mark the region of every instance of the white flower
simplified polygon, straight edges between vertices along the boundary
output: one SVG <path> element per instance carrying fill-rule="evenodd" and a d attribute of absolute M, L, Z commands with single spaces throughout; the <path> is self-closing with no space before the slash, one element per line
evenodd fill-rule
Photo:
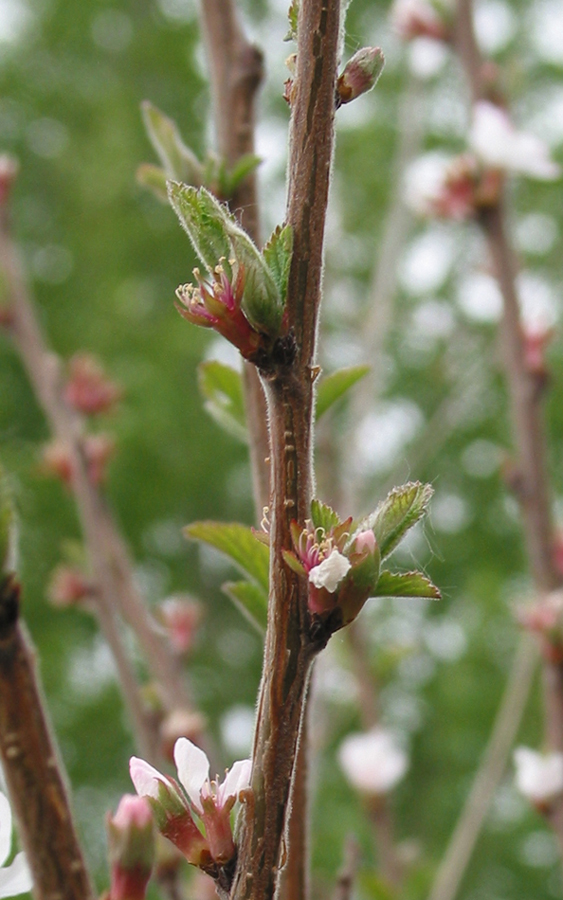
<path fill-rule="evenodd" d="M 351 564 L 347 557 L 340 553 L 337 549 L 333 549 L 329 556 L 323 560 L 320 564 L 310 569 L 309 574 L 309 581 L 318 589 L 324 588 L 330 593 L 334 592 L 342 580 L 351 568 Z"/>
<path fill-rule="evenodd" d="M 233 806 L 240 792 L 248 788 L 250 784 L 251 768 L 251 760 L 236 761 L 227 773 L 223 783 L 209 781 L 209 761 L 204 751 L 199 748 L 186 738 L 182 737 L 177 740 L 174 749 L 174 758 L 178 772 L 179 779 L 186 791 L 193 807 L 202 816 L 204 802 L 208 799 L 212 800 L 213 806 L 220 810 L 227 805 Z"/>
<path fill-rule="evenodd" d="M 0 869 L 0 898 L 5 898 L 28 892 L 33 886 L 31 875 L 24 853 L 20 852 L 16 856 L 11 864 Z M 0 793 L 0 866 L 5 862 L 10 853 L 12 841 L 12 815 L 9 803 L 4 794 Z"/>
<path fill-rule="evenodd" d="M 409 765 L 408 756 L 398 744 L 392 733 L 380 727 L 376 727 L 366 733 L 349 735 L 341 744 L 338 755 L 340 764 L 347 779 L 354 788 L 367 795 L 376 796 L 387 793 L 404 777 Z"/>
<path fill-rule="evenodd" d="M 541 180 L 554 180 L 560 176 L 560 167 L 550 158 L 547 145 L 536 136 L 526 132 L 517 131 L 506 112 L 498 106 L 486 101 L 479 101 L 473 107 L 473 119 L 469 137 L 469 143 L 476 154 L 485 165 L 508 172 L 517 173 Z"/>
<path fill-rule="evenodd" d="M 542 754 L 524 746 L 514 749 L 514 762 L 516 770 L 516 785 L 521 794 L 533 802 L 538 803 L 547 803 L 563 791 L 563 754 L 558 752 Z"/>

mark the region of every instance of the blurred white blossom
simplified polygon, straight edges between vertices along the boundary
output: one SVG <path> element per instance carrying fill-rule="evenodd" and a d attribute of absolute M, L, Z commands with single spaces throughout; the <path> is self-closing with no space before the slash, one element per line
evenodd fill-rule
<path fill-rule="evenodd" d="M 24 853 L 18 853 L 11 864 L 7 866 L 3 865 L 10 854 L 12 839 L 12 815 L 10 805 L 4 794 L 0 793 L 0 867 L 0 898 L 6 898 L 27 892 L 31 889 L 33 884 L 30 871 Z"/>
<path fill-rule="evenodd" d="M 388 793 L 404 777 L 409 765 L 408 756 L 398 743 L 392 732 L 380 727 L 376 727 L 366 733 L 352 734 L 345 739 L 340 747 L 338 756 L 341 767 L 349 783 L 358 791 L 369 796 L 376 796 Z"/>
<path fill-rule="evenodd" d="M 515 749 L 514 756 L 516 786 L 520 793 L 534 803 L 542 804 L 550 801 L 563 791 L 563 753 L 555 753 L 543 754 L 526 747 L 521 746 Z"/>
<path fill-rule="evenodd" d="M 473 108 L 473 116 L 469 139 L 470 146 L 481 161 L 485 165 L 508 172 L 522 174 L 540 180 L 556 180 L 560 174 L 560 168 L 550 157 L 548 147 L 540 138 L 527 132 L 517 131 L 507 113 L 499 107 L 487 101 L 478 101 Z"/>

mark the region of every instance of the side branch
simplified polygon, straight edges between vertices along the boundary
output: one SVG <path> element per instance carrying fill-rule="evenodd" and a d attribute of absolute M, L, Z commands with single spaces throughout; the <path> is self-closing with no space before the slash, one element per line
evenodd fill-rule
<path fill-rule="evenodd" d="M 0 589 L 0 753 L 11 802 L 16 812 L 22 843 L 32 870 L 35 900 L 93 900 L 94 895 L 76 833 L 57 754 L 46 719 L 32 651 L 19 622 L 19 587 L 13 578 L 8 578 Z"/>

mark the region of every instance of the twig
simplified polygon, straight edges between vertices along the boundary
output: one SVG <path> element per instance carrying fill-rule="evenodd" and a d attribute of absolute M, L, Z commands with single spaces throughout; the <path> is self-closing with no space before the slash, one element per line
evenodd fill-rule
<path fill-rule="evenodd" d="M 464 806 L 439 867 L 428 900 L 454 900 L 459 888 L 495 794 L 495 790 L 505 771 L 508 757 L 523 716 L 537 667 L 539 654 L 536 642 L 527 634 L 522 634 L 486 750 Z"/>
<path fill-rule="evenodd" d="M 32 870 L 35 900 L 93 900 L 94 894 L 76 832 L 65 786 L 62 763 L 55 747 L 48 722 L 31 646 L 19 619 L 19 587 L 14 578 L 7 578 L 0 589 L 0 753 L 11 802 L 16 812 L 22 843 Z"/>
<path fill-rule="evenodd" d="M 338 0 L 303 0 L 299 9 L 297 68 L 290 143 L 288 221 L 293 230 L 294 244 L 286 308 L 288 328 L 295 341 L 295 359 L 281 363 L 264 379 L 270 415 L 273 502 L 270 541 L 270 600 L 262 683 L 259 698 L 252 785 L 254 793 L 253 806 L 242 810 L 239 837 L 239 856 L 232 891 L 232 900 L 271 900 L 276 890 L 278 867 L 283 866 L 285 851 L 282 842 L 289 789 L 311 664 L 317 649 L 308 636 L 307 585 L 284 565 L 283 550 L 291 548 L 290 523 L 293 518 L 303 522 L 309 514 L 312 486 L 312 425 L 314 361 L 322 266 L 324 227 L 332 154 L 335 80 L 340 6 Z"/>
<path fill-rule="evenodd" d="M 358 868 L 360 853 L 360 849 L 354 836 L 349 836 L 346 840 L 344 850 L 344 858 L 343 863 L 338 875 L 333 894 L 332 900 L 352 900 L 354 884 Z"/>

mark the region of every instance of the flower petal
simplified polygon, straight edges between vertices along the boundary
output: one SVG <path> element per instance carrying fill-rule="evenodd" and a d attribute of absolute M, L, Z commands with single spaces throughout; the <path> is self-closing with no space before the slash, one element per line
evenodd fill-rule
<path fill-rule="evenodd" d="M 4 794 L 0 793 L 0 865 L 2 865 L 9 855 L 12 842 L 12 815 L 10 805 L 8 799 Z"/>
<path fill-rule="evenodd" d="M 134 756 L 130 760 L 130 775 L 133 783 L 138 795 L 151 797 L 155 799 L 159 799 L 159 782 L 168 782 L 165 776 L 145 761 Z"/>
<path fill-rule="evenodd" d="M 324 587 L 330 593 L 334 592 L 351 567 L 351 562 L 335 548 L 331 554 L 318 565 L 312 568 L 309 572 L 309 580 L 316 588 L 320 589 Z"/>
<path fill-rule="evenodd" d="M 209 780 L 209 761 L 204 751 L 184 737 L 180 737 L 176 742 L 174 749 L 174 758 L 178 773 L 179 780 L 185 789 L 191 802 L 198 811 L 202 812 L 201 795 L 202 786 Z"/>
<path fill-rule="evenodd" d="M 237 797 L 240 791 L 247 789 L 250 785 L 250 781 L 252 768 L 252 764 L 250 759 L 236 761 L 226 775 L 225 779 L 218 789 L 217 795 L 218 805 L 223 806 L 227 798 L 232 796 Z"/>
<path fill-rule="evenodd" d="M 20 851 L 9 866 L 0 869 L 0 898 L 10 897 L 30 891 L 33 886 L 33 882 L 30 869 L 24 853 Z"/>

